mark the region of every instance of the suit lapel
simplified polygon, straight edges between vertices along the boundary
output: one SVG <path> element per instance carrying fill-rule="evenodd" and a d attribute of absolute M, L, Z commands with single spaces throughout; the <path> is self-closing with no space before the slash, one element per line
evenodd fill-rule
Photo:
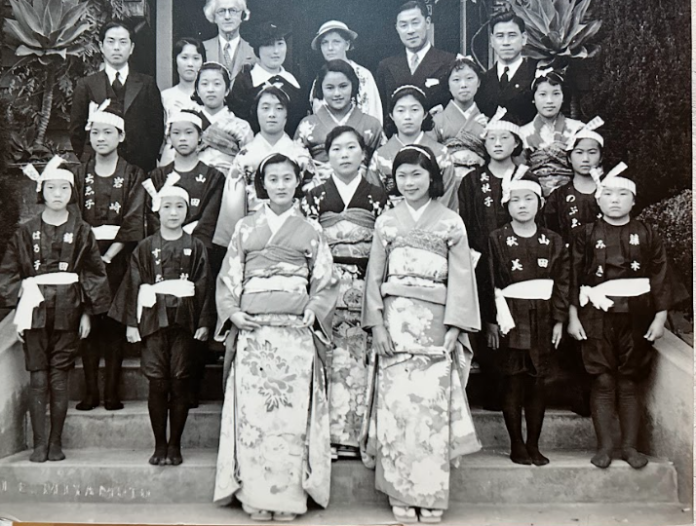
<path fill-rule="evenodd" d="M 104 101 L 108 97 L 107 92 L 107 86 L 109 83 L 108 75 L 103 71 L 98 74 L 95 82 L 91 83 L 92 85 L 92 90 L 93 100 L 99 104 Z"/>
<path fill-rule="evenodd" d="M 126 90 L 124 98 L 124 116 L 132 104 L 142 87 L 142 79 L 134 74 L 130 74 L 126 82 Z"/>

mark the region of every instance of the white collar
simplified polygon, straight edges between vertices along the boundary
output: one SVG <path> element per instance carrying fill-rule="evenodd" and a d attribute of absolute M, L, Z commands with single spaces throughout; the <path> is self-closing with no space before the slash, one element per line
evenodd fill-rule
<path fill-rule="evenodd" d="M 271 153 L 277 152 L 286 153 L 281 151 L 284 149 L 287 149 L 289 145 L 295 144 L 293 140 L 286 134 L 288 133 L 283 133 L 282 137 L 274 144 L 271 144 L 259 131 L 254 137 L 253 141 L 257 143 L 264 151 L 273 152 Z M 251 143 L 251 142 L 247 146 L 247 150 Z"/>
<path fill-rule="evenodd" d="M 107 75 L 110 84 L 114 83 L 117 71 L 120 75 L 120 80 L 124 85 L 129 74 L 129 66 L 127 62 L 121 69 L 117 70 L 112 66 L 105 63 L 104 70 Z"/>
<path fill-rule="evenodd" d="M 220 33 L 219 32 L 218 37 L 220 44 L 220 45 L 224 50 L 225 44 L 229 43 L 233 51 L 236 47 L 238 44 L 241 38 L 239 34 L 239 33 L 233 38 L 229 40 L 228 40 Z"/>
<path fill-rule="evenodd" d="M 425 56 L 432 46 L 428 40 L 425 46 L 419 51 L 414 53 L 414 52 L 407 48 L 406 47 L 406 51 L 409 67 L 412 61 L 412 57 L 415 55 L 418 56 L 418 62 L 419 68 Z"/>
<path fill-rule="evenodd" d="M 453 99 L 452 104 L 463 116 L 466 121 L 467 121 L 471 118 L 473 113 L 477 110 L 477 106 L 475 102 L 466 110 L 462 110 L 460 106 L 459 106 Z"/>
<path fill-rule="evenodd" d="M 417 137 L 413 142 L 407 144 L 420 144 L 421 140 L 425 137 L 425 132 L 421 131 Z M 402 147 L 407 145 L 398 137 L 398 133 L 396 133 L 392 136 L 402 145 Z"/>
<path fill-rule="evenodd" d="M 351 101 L 351 106 L 350 110 L 346 114 L 346 115 L 339 120 L 335 116 L 329 108 L 328 104 L 325 104 L 323 107 L 330 117 L 338 126 L 342 126 L 346 124 L 352 115 L 356 107 L 355 103 Z"/>
<path fill-rule="evenodd" d="M 275 76 L 279 76 L 283 78 L 296 88 L 301 88 L 295 77 L 281 66 L 281 71 L 277 73 L 271 73 L 265 70 L 260 64 L 256 63 L 250 70 L 250 74 L 253 86 L 257 87 L 267 82 Z"/>
<path fill-rule="evenodd" d="M 510 64 L 502 64 L 499 60 L 497 63 L 497 75 L 499 80 L 504 71 L 506 66 L 509 70 L 508 75 L 508 79 L 512 80 L 517 71 L 522 64 L 524 58 L 520 55 L 517 60 Z"/>
<path fill-rule="evenodd" d="M 424 212 L 428 207 L 432 200 L 433 199 L 429 199 L 423 206 L 416 210 L 404 199 L 404 203 L 412 217 L 414 222 L 418 222 L 422 216 Z"/>
<path fill-rule="evenodd" d="M 292 206 L 286 211 L 278 215 L 273 211 L 267 203 L 264 204 L 265 208 L 265 213 L 268 225 L 273 235 L 275 235 L 277 232 L 283 225 L 286 221 L 294 212 L 294 205 Z"/>
<path fill-rule="evenodd" d="M 352 199 L 359 185 L 362 177 L 358 174 L 350 183 L 344 183 L 339 177 L 332 173 L 331 176 L 335 184 L 341 198 L 344 204 L 344 210 L 348 208 L 348 206 Z"/>

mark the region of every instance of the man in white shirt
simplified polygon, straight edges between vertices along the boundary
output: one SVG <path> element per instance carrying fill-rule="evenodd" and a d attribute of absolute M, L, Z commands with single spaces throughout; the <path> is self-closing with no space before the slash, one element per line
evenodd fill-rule
<path fill-rule="evenodd" d="M 481 111 L 491 118 L 499 106 L 507 109 L 506 118 L 521 126 L 530 122 L 536 114 L 531 87 L 536 69 L 536 62 L 523 57 L 522 51 L 527 39 L 525 24 L 523 20 L 510 11 L 493 16 L 489 23 L 491 34 L 490 42 L 497 59 L 496 64 L 481 77 L 481 84 L 476 96 L 475 101 Z"/>
<path fill-rule="evenodd" d="M 400 6 L 396 20 L 396 29 L 405 49 L 404 54 L 384 59 L 379 64 L 376 76 L 377 85 L 385 108 L 389 107 L 389 101 L 394 91 L 399 87 L 405 85 L 414 85 L 426 92 L 429 109 L 440 104 L 444 106 L 450 98 L 445 77 L 455 58 L 454 54 L 434 48 L 428 39 L 428 32 L 431 24 L 431 20 L 426 7 L 420 0 L 410 0 Z"/>
<path fill-rule="evenodd" d="M 250 16 L 245 0 L 205 0 L 204 13 L 208 21 L 216 25 L 218 29 L 218 36 L 203 42 L 206 52 L 207 60 L 218 62 L 226 66 L 230 72 L 233 83 L 243 65 L 256 63 L 257 59 L 252 48 L 247 41 L 241 38 L 239 31 L 242 22 L 248 20 Z"/>

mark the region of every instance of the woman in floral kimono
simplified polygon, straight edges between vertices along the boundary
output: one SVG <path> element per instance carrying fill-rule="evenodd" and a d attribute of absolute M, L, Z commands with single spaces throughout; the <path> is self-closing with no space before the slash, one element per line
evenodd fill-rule
<path fill-rule="evenodd" d="M 261 161 L 272 153 L 281 153 L 287 156 L 300 166 L 303 181 L 311 180 L 314 174 L 314 166 L 310 155 L 306 148 L 291 139 L 284 130 L 286 126 L 290 100 L 288 95 L 284 90 L 273 85 L 269 85 L 261 90 L 253 102 L 252 113 L 255 116 L 251 123 L 254 128 L 259 130 L 253 139 L 236 156 L 226 179 L 220 212 L 213 241 L 219 245 L 227 247 L 237 222 L 243 217 L 257 211 L 263 204 L 256 194 L 254 183 L 254 176 Z"/>
<path fill-rule="evenodd" d="M 299 188 L 300 168 L 283 154 L 272 154 L 260 164 L 255 181 L 257 194 L 271 202 L 237 224 L 217 283 L 216 300 L 219 320 L 216 337 L 227 340 L 224 373 L 225 390 L 214 497 L 215 502 L 227 505 L 235 496 L 253 520 L 291 520 L 307 511 L 307 495 L 324 508 L 328 505 L 330 482 L 329 412 L 325 381 L 325 358 L 331 332 L 331 321 L 338 294 L 331 253 L 318 225 L 304 218 L 292 201 Z"/>
<path fill-rule="evenodd" d="M 340 293 L 333 325 L 335 347 L 331 353 L 329 383 L 332 456 L 354 458 L 359 456 L 358 441 L 365 405 L 367 335 L 359 326 L 365 275 L 376 218 L 384 211 L 389 199 L 381 187 L 369 184 L 359 173 L 364 151 L 364 142 L 357 131 L 347 126 L 339 126 L 329 133 L 326 145 L 333 174 L 325 183 L 310 190 L 301 204 L 306 215 L 320 222 L 334 258 L 334 268 L 340 281 Z"/>
<path fill-rule="evenodd" d="M 363 459 L 368 467 L 376 468 L 376 488 L 388 495 L 395 519 L 401 522 L 415 522 L 418 507 L 421 522 L 440 522 L 444 510 L 448 507 L 450 461 L 481 449 L 474 428 L 465 392 L 472 355 L 466 331 L 480 330 L 478 300 L 466 231 L 460 217 L 435 200 L 443 191 L 442 177 L 434 154 L 429 148 L 410 144 L 401 150 L 394 160 L 394 179 L 405 200 L 377 219 L 367 272 L 362 327 L 372 331 L 374 357 L 371 365 L 374 371 L 370 385 L 368 415 L 361 436 Z"/>
<path fill-rule="evenodd" d="M 395 131 L 388 142 L 377 150 L 371 160 L 366 178 L 370 183 L 383 185 L 392 203 L 398 203 L 403 199 L 394 181 L 392 173 L 392 166 L 395 156 L 405 145 L 414 144 L 425 146 L 434 152 L 444 180 L 444 193 L 437 200 L 454 211 L 458 211 L 457 188 L 452 161 L 446 148 L 425 133 L 432 129 L 433 123 L 431 115 L 426 111 L 427 106 L 425 94 L 419 87 L 408 85 L 397 89 L 392 96 L 389 108 L 389 117 L 391 122 L 387 125 Z"/>
<path fill-rule="evenodd" d="M 377 119 L 362 112 L 355 102 L 359 92 L 359 80 L 352 66 L 343 60 L 337 59 L 328 61 L 321 68 L 316 80 L 315 96 L 326 103 L 313 114 L 306 117 L 300 122 L 295 134 L 295 139 L 311 152 L 320 179 L 319 184 L 327 179 L 331 173 L 331 168 L 328 162 L 328 154 L 325 148 L 326 137 L 333 128 L 342 125 L 351 126 L 361 134 L 366 145 L 365 158 L 365 170 L 374 152 L 384 141 L 382 126 Z"/>

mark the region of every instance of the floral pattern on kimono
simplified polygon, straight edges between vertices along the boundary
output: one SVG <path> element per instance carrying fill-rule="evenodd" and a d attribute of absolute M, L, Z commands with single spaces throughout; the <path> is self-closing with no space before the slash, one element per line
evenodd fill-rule
<path fill-rule="evenodd" d="M 203 113 L 212 124 L 202 133 L 202 142 L 199 153 L 199 160 L 217 169 L 223 174 L 227 174 L 236 156 L 243 147 L 253 139 L 253 132 L 248 122 L 238 117 L 226 107 L 211 116 L 204 108 Z"/>

